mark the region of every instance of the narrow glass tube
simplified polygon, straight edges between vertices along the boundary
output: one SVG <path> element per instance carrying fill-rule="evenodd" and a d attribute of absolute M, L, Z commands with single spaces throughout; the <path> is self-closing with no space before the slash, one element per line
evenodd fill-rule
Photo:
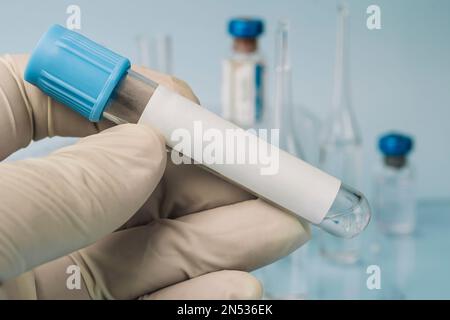
<path fill-rule="evenodd" d="M 350 19 L 348 7 L 343 4 L 338 6 L 338 13 L 336 36 L 336 56 L 334 77 L 334 87 L 330 113 L 324 129 L 323 139 L 320 145 L 319 158 L 319 165 L 321 169 L 351 185 L 358 186 L 360 182 L 362 163 L 362 140 L 354 113 L 352 108 L 351 93 L 349 48 L 349 30 Z M 358 224 L 365 224 L 368 217 L 359 215 L 358 212 L 349 213 L 353 203 L 360 203 L 362 208 L 367 205 L 355 190 L 340 190 L 338 195 L 328 215 L 329 219 L 325 219 L 322 223 L 329 224 L 329 229 L 339 226 L 339 230 L 352 233 L 346 229 L 358 228 Z M 338 241 L 326 234 L 320 234 L 320 251 L 323 256 L 335 262 L 346 264 L 356 263 L 361 258 L 363 242 L 359 239 L 355 239 Z"/>
<path fill-rule="evenodd" d="M 346 238 L 352 238 L 361 232 L 367 225 L 370 219 L 370 209 L 367 201 L 361 193 L 343 184 L 341 184 L 333 203 L 330 209 L 320 223 L 316 223 L 317 226 L 336 236 Z M 134 71 L 129 70 L 127 74 L 116 89 L 108 105 L 103 113 L 103 117 L 112 121 L 117 124 L 132 123 L 137 123 L 149 103 L 151 97 L 158 87 L 157 83 Z M 271 199 L 265 199 L 273 204 L 290 211 Z M 285 192 L 296 192 L 287 189 Z M 300 215 L 302 214 L 293 212 L 295 214 Z"/>
<path fill-rule="evenodd" d="M 276 64 L 275 71 L 276 75 L 275 92 L 275 128 L 280 128 L 280 148 L 302 159 L 306 159 L 305 153 L 299 140 L 294 134 L 293 125 L 293 108 L 292 85 L 292 71 L 289 54 L 289 23 L 285 20 L 281 20 L 278 24 L 276 42 Z"/>

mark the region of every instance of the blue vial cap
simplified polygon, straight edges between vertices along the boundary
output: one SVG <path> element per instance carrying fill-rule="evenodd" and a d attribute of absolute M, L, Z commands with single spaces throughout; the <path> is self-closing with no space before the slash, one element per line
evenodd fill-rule
<path fill-rule="evenodd" d="M 24 74 L 25 80 L 36 86 L 52 98 L 65 105 L 92 121 L 97 123 L 101 118 L 104 110 L 114 90 L 131 65 L 129 60 L 111 51 L 81 35 L 58 25 L 53 25 L 41 38 L 31 56 Z"/>
<path fill-rule="evenodd" d="M 390 133 L 382 136 L 379 140 L 379 148 L 385 156 L 405 156 L 412 150 L 413 146 L 413 139 L 410 137 L 402 134 L 396 133 Z"/>
<path fill-rule="evenodd" d="M 259 19 L 241 18 L 232 19 L 229 23 L 228 28 L 229 33 L 233 36 L 240 38 L 256 38 L 264 32 L 264 25 L 263 21 Z"/>

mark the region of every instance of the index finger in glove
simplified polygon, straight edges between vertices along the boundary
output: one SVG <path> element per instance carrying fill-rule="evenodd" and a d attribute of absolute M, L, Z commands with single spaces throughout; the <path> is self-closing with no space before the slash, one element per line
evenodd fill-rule
<path fill-rule="evenodd" d="M 64 106 L 46 95 L 38 88 L 24 81 L 23 76 L 28 60 L 28 55 L 5 55 L 0 57 L 0 136 L 0 161 L 15 151 L 26 146 L 33 140 L 38 140 L 46 137 L 59 136 L 82 137 L 96 133 L 114 125 L 111 121 L 105 120 L 95 123 L 90 122 L 66 106 Z M 171 76 L 162 74 L 142 67 L 132 67 L 139 72 L 150 77 L 154 81 L 172 89 L 187 98 L 198 101 L 187 84 Z"/>
<path fill-rule="evenodd" d="M 261 284 L 254 276 L 246 272 L 231 270 L 224 270 L 205 274 L 167 287 L 152 293 L 143 296 L 138 299 L 143 300 L 221 300 L 225 299 L 230 300 L 250 300 L 261 299 L 263 291 Z"/>
<path fill-rule="evenodd" d="M 61 149 L 45 158 L 25 160 L 14 163 L 4 163 L 0 165 L 0 196 L 2 203 L 0 210 L 0 283 L 31 268 L 88 245 L 116 229 L 130 218 L 147 199 L 158 183 L 164 170 L 166 155 L 163 139 L 150 128 L 138 125 L 123 125 L 106 130 L 99 134 L 82 139 L 75 145 Z"/>

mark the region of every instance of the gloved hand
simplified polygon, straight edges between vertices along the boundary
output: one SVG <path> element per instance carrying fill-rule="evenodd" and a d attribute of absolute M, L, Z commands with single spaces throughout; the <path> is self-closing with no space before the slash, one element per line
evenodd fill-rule
<path fill-rule="evenodd" d="M 258 281 L 247 272 L 272 262 L 294 250 L 310 238 L 309 230 L 306 224 L 194 165 L 175 165 L 168 161 L 162 137 L 151 128 L 140 125 L 123 125 L 114 127 L 107 120 L 97 124 L 86 121 L 77 114 L 46 97 L 36 88 L 23 81 L 22 76 L 27 60 L 26 56 L 8 56 L 0 57 L 0 160 L 34 140 L 50 136 L 87 136 L 74 145 L 58 150 L 47 157 L 0 164 L 0 291 L 8 298 L 69 299 L 157 299 L 194 299 L 259 298 L 263 292 Z M 196 99 L 189 87 L 179 80 L 141 68 L 143 73 L 190 99 Z M 70 265 L 78 266 L 82 276 L 81 289 L 70 290 L 65 286 L 69 275 L 65 272 Z"/>

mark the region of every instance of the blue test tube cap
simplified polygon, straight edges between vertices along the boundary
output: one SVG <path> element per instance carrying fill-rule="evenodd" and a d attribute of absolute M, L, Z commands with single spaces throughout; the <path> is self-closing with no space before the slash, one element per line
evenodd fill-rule
<path fill-rule="evenodd" d="M 412 150 L 413 146 L 413 139 L 409 136 L 398 133 L 389 133 L 382 136 L 379 140 L 379 148 L 385 156 L 405 156 Z"/>
<path fill-rule="evenodd" d="M 238 38 L 255 38 L 261 35 L 264 31 L 264 23 L 262 20 L 253 18 L 236 18 L 229 21 L 228 30 L 231 35 Z"/>
<path fill-rule="evenodd" d="M 53 25 L 41 38 L 31 56 L 24 74 L 24 79 L 39 88 L 45 93 L 57 101 L 67 106 L 93 122 L 98 122 L 114 91 L 120 81 L 127 72 L 131 65 L 129 60 L 75 32 L 58 25 Z"/>

